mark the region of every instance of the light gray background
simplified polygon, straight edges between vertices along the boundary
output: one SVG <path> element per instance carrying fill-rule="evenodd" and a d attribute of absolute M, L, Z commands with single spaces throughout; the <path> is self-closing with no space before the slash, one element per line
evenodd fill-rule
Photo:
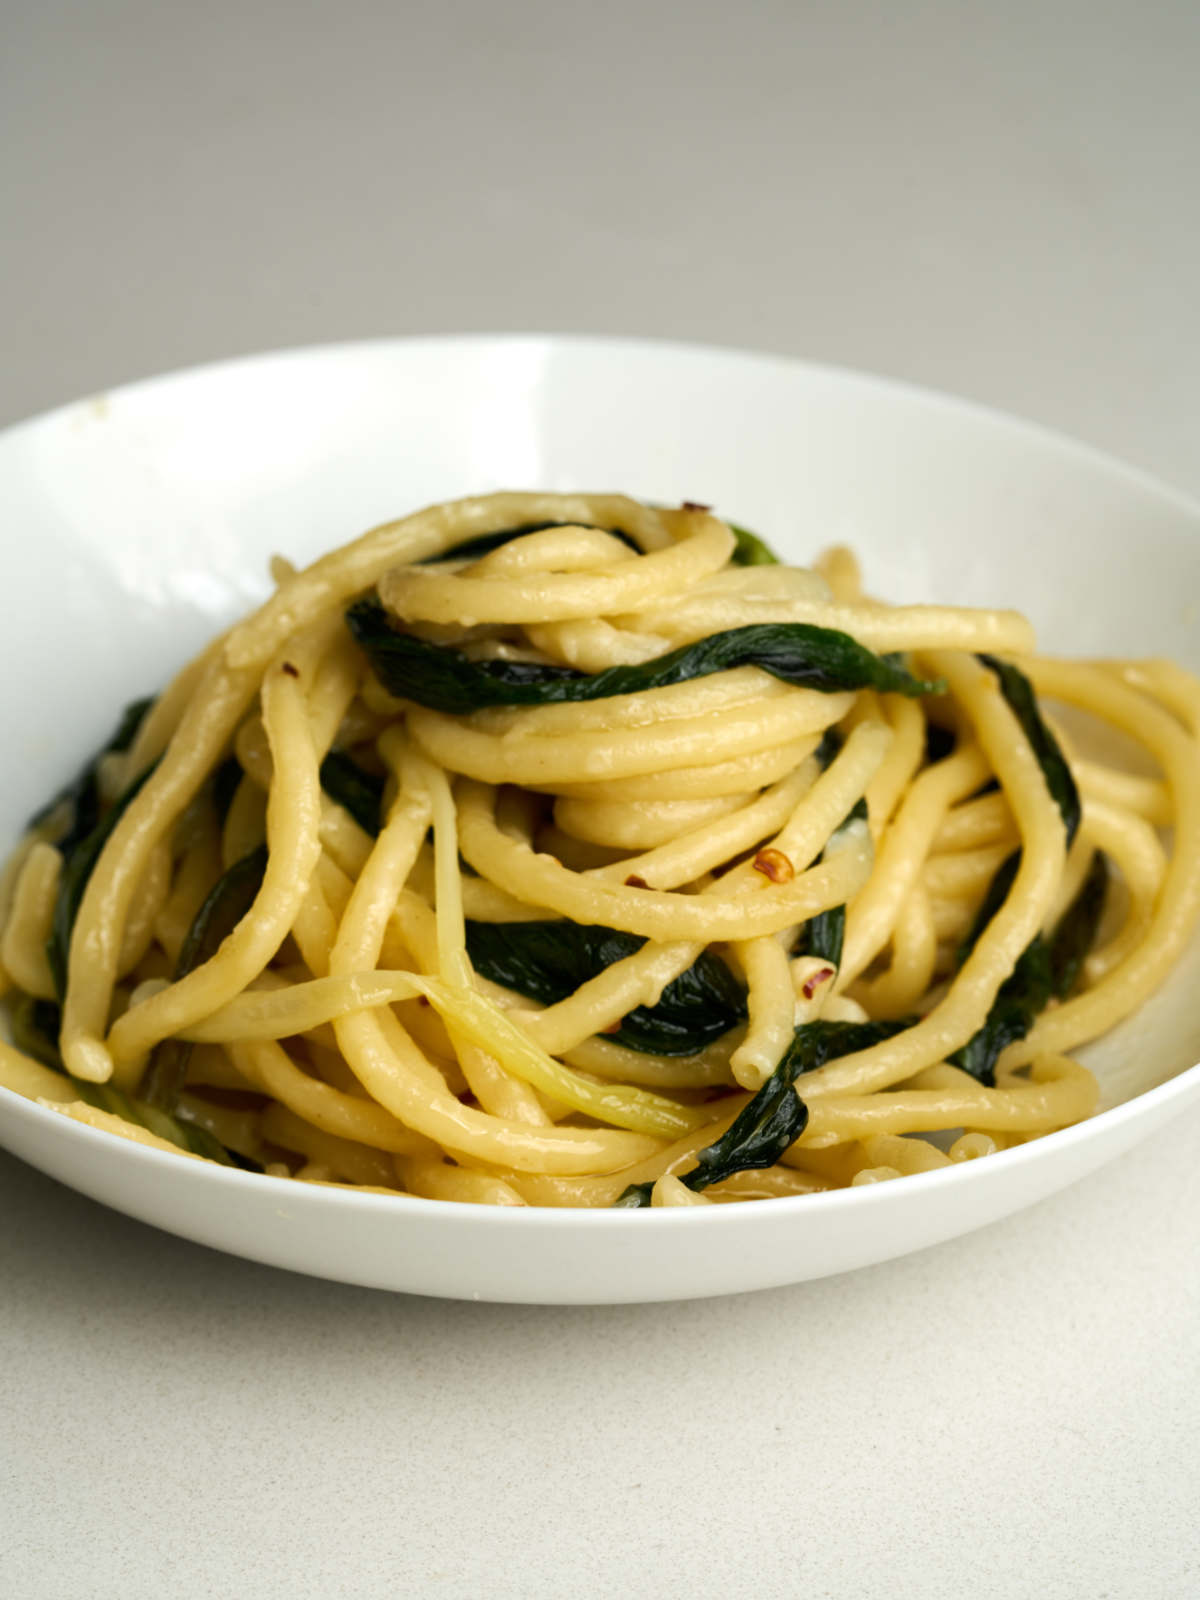
<path fill-rule="evenodd" d="M 4 307 L 0 423 L 133 377 L 238 352 L 335 338 L 474 329 L 613 331 L 759 347 L 869 368 L 962 393 L 1073 432 L 1199 494 L 1200 10 L 1193 4 L 630 4 L 208 4 L 8 4 L 0 4 L 0 284 Z M 857 1276 L 727 1301 L 614 1310 L 518 1309 L 422 1302 L 309 1281 L 212 1254 L 112 1215 L 0 1156 L 0 1590 L 15 1597 L 106 1596 L 902 1596 L 1184 1597 L 1200 1594 L 1200 1177 L 1200 1115 L 1192 1111 L 1161 1138 L 1059 1198 L 987 1232 Z"/>

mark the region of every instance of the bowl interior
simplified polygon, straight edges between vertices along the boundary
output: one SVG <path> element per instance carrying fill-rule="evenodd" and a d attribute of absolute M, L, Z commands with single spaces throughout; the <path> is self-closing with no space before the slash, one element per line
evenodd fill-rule
<path fill-rule="evenodd" d="M 500 488 L 618 489 L 655 500 L 701 500 L 755 529 L 798 563 L 832 542 L 854 545 L 872 590 L 886 599 L 1015 606 L 1034 620 L 1043 649 L 1056 654 L 1163 654 L 1200 667 L 1196 597 L 1200 592 L 1200 512 L 1137 474 L 1053 435 L 952 400 L 857 375 L 737 353 L 634 342 L 504 337 L 368 344 L 286 353 L 152 381 L 65 408 L 0 437 L 0 512 L 10 581 L 0 591 L 10 768 L 0 800 L 0 838 L 7 847 L 31 813 L 103 738 L 125 701 L 151 691 L 218 628 L 267 593 L 266 561 L 276 550 L 301 562 L 378 522 L 436 500 Z M 1200 974 L 1200 943 L 1147 1009 L 1086 1052 L 1111 1107 L 1183 1071 L 1200 1057 L 1200 1015 L 1190 1000 Z"/>

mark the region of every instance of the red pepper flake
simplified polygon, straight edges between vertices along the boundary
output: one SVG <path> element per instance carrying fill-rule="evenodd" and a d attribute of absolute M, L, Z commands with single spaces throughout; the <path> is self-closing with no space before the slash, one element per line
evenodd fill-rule
<path fill-rule="evenodd" d="M 283 661 L 281 670 L 288 676 L 294 678 L 300 678 L 300 669 L 289 661 Z"/>
<path fill-rule="evenodd" d="M 643 889 L 650 887 L 643 878 L 636 874 L 630 874 L 624 881 L 625 886 Z"/>
<path fill-rule="evenodd" d="M 795 869 L 790 859 L 782 852 L 774 848 L 769 847 L 761 850 L 756 854 L 753 863 L 754 870 L 760 872 L 772 882 L 778 884 L 791 882 L 795 875 Z"/>
<path fill-rule="evenodd" d="M 708 513 L 712 511 L 712 506 L 708 504 L 689 500 L 682 501 L 681 509 L 688 512 Z"/>
<path fill-rule="evenodd" d="M 622 1027 L 623 1019 L 618 1019 L 599 1030 L 602 1034 L 609 1035 L 614 1035 L 618 1033 Z"/>
<path fill-rule="evenodd" d="M 805 998 L 811 1000 L 817 988 L 834 975 L 834 968 L 827 966 L 812 973 L 802 986 L 802 993 Z"/>

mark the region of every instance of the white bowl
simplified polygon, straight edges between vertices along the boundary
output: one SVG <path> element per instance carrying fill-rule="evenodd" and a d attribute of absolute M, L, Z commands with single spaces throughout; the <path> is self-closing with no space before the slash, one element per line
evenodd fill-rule
<path fill-rule="evenodd" d="M 265 594 L 269 553 L 304 560 L 381 520 L 432 501 L 501 487 L 619 489 L 650 499 L 709 501 L 799 561 L 832 541 L 852 542 L 864 558 L 871 587 L 888 598 L 1018 606 L 1035 620 L 1044 647 L 1058 653 L 1167 654 L 1196 667 L 1200 511 L 1144 477 L 1048 433 L 956 401 L 867 377 L 762 356 L 660 344 L 547 337 L 472 337 L 350 345 L 272 355 L 155 380 L 59 410 L 0 437 L 0 515 L 9 579 L 0 598 L 9 775 L 0 802 L 0 841 L 14 840 L 28 814 L 79 766 L 127 700 L 153 689 L 219 625 Z M 496 1209 L 321 1189 L 175 1158 L 86 1128 L 0 1089 L 0 1143 L 59 1180 L 128 1214 L 200 1242 L 279 1266 L 366 1285 L 452 1297 L 549 1303 L 668 1300 L 786 1284 L 880 1261 L 968 1231 L 1049 1195 L 1134 1144 L 1200 1093 L 1200 1013 L 1190 999 L 1200 973 L 1197 948 L 1148 1008 L 1084 1055 L 1101 1076 L 1106 1110 L 1086 1123 L 982 1161 L 867 1188 L 737 1206 L 629 1212 Z"/>

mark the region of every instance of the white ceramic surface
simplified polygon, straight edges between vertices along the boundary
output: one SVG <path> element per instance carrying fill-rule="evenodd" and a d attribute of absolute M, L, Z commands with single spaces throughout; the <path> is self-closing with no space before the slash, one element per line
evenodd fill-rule
<path fill-rule="evenodd" d="M 952 400 L 868 378 L 761 356 L 634 342 L 502 337 L 367 344 L 286 353 L 156 380 L 55 412 L 0 438 L 0 521 L 10 579 L 0 600 L 8 680 L 34 686 L 6 708 L 6 733 L 15 756 L 0 806 L 0 836 L 7 840 L 107 729 L 119 704 L 154 686 L 220 624 L 265 592 L 265 559 L 273 550 L 303 560 L 380 520 L 432 500 L 502 487 L 619 488 L 648 498 L 709 500 L 799 561 L 833 540 L 854 543 L 873 589 L 892 598 L 1017 605 L 1035 620 L 1045 647 L 1065 653 L 1165 653 L 1196 667 L 1200 513 L 1154 483 L 1060 438 Z M 966 1167 L 854 1191 L 739 1207 L 641 1213 L 504 1212 L 311 1188 L 178 1160 L 90 1131 L 0 1090 L 0 1141 L 16 1154 L 104 1203 L 188 1237 L 260 1260 L 347 1281 L 437 1295 L 551 1303 L 634 1301 L 708 1295 L 802 1280 L 874 1262 L 965 1232 L 1052 1193 L 1127 1148 L 1200 1093 L 1200 1021 L 1188 1000 L 1200 971 L 1196 950 L 1159 998 L 1090 1053 L 1110 1109 L 1082 1126 Z"/>

